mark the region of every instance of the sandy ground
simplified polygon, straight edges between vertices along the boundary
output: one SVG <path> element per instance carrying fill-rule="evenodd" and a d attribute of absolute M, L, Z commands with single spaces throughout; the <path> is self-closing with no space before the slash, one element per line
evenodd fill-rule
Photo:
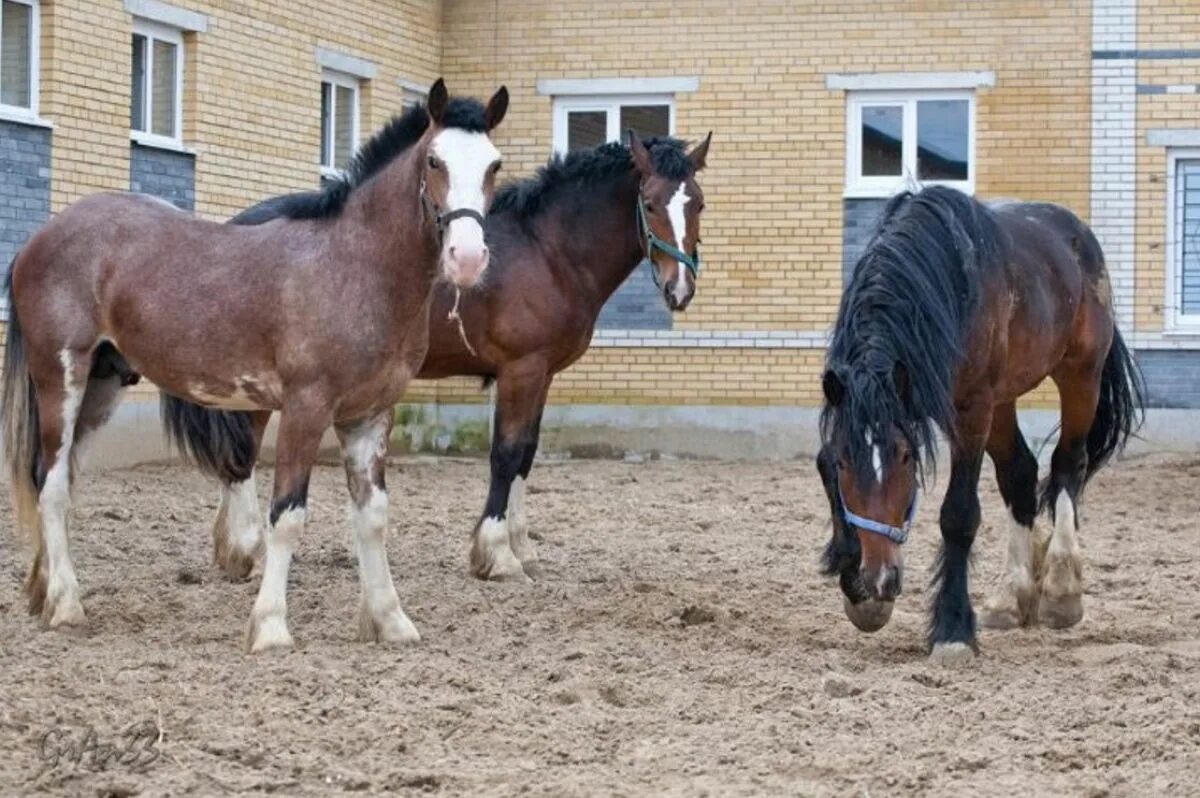
<path fill-rule="evenodd" d="M 215 489 L 189 468 L 159 465 L 88 475 L 79 486 L 73 540 L 90 628 L 77 636 L 42 631 L 25 613 L 19 584 L 25 564 L 4 505 L 0 518 L 0 793 L 104 796 L 257 793 L 292 795 L 389 792 L 482 795 L 1179 795 L 1200 795 L 1200 461 L 1157 457 L 1121 463 L 1094 483 L 1083 516 L 1087 616 L 1074 631 L 984 632 L 982 658 L 965 670 L 942 670 L 923 661 L 924 583 L 935 550 L 937 502 L 926 500 L 910 550 L 907 591 L 887 629 L 870 636 L 856 632 L 842 615 L 837 587 L 819 576 L 814 562 L 828 531 L 820 487 L 810 464 L 551 462 L 538 465 L 528 507 L 548 570 L 535 586 L 478 583 L 466 576 L 466 538 L 487 487 L 484 461 L 403 460 L 391 468 L 391 559 L 405 607 L 425 637 L 417 647 L 392 649 L 353 642 L 358 577 L 348 552 L 341 470 L 324 466 L 313 476 L 313 516 L 290 582 L 291 620 L 299 650 L 255 659 L 242 654 L 242 634 L 257 585 L 227 583 L 208 562 Z M 998 572 L 1005 518 L 989 472 L 973 590 L 978 599 Z M 124 756 L 104 762 L 103 745 L 120 745 Z"/>

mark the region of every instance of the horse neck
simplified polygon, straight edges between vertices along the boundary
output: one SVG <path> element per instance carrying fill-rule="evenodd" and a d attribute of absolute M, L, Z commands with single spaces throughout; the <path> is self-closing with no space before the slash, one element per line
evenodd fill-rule
<path fill-rule="evenodd" d="M 592 187 L 586 194 L 576 194 L 563 205 L 560 212 L 547 217 L 559 227 L 554 233 L 563 244 L 561 249 L 567 256 L 560 265 L 580 277 L 586 295 L 579 300 L 591 300 L 596 313 L 642 261 L 644 254 L 637 230 L 636 211 L 639 183 L 636 173 L 632 171 L 605 185 Z"/>
<path fill-rule="evenodd" d="M 339 220 L 339 231 L 350 239 L 347 244 L 372 271 L 378 270 L 383 278 L 395 282 L 397 286 L 428 290 L 436 274 L 438 250 L 437 228 L 421 200 L 421 168 L 427 149 L 426 143 L 422 140 L 385 167 L 379 174 L 352 192 L 345 209 Z M 427 279 L 429 284 L 423 286 L 412 279 L 414 274 Z M 404 268 L 408 264 L 415 264 L 414 270 Z"/>

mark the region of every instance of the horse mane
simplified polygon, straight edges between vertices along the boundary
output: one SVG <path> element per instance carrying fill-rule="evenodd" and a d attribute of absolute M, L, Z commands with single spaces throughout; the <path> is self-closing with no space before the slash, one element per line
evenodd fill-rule
<path fill-rule="evenodd" d="M 910 446 L 921 478 L 936 464 L 936 429 L 955 439 L 954 381 L 986 274 L 1003 266 L 1004 237 L 990 209 L 958 190 L 933 186 L 917 193 L 903 192 L 887 203 L 878 228 L 860 258 L 841 301 L 827 358 L 827 367 L 845 387 L 837 407 L 826 401 L 820 420 L 822 442 L 845 452 L 851 468 L 868 482 L 873 467 L 868 436 L 877 441 L 890 441 L 893 428 L 899 430 Z"/>
<path fill-rule="evenodd" d="M 490 212 L 510 211 L 526 218 L 535 216 L 549 206 L 553 196 L 567 186 L 583 185 L 591 186 L 626 175 L 634 167 L 629 147 L 617 142 L 611 142 L 592 149 L 573 152 L 566 155 L 555 154 L 533 176 L 509 182 L 496 192 Z M 650 153 L 655 171 L 667 179 L 684 181 L 694 176 L 696 167 L 686 155 L 684 142 L 670 137 L 652 137 L 642 141 Z"/>
<path fill-rule="evenodd" d="M 419 141 L 429 125 L 430 117 L 424 105 L 416 105 L 400 115 L 395 116 L 369 140 L 361 146 L 341 176 L 326 181 L 320 190 L 279 196 L 269 199 L 242 212 L 230 221 L 240 224 L 258 224 L 274 218 L 309 219 L 333 217 L 341 212 L 353 191 L 378 174 L 389 164 Z M 463 129 L 468 132 L 487 132 L 484 108 L 478 101 L 468 98 L 451 98 L 442 117 L 442 127 Z"/>

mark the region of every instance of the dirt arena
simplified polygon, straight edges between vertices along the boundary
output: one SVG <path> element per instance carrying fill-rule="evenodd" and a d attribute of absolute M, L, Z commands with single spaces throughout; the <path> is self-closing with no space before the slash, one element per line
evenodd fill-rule
<path fill-rule="evenodd" d="M 484 460 L 400 460 L 391 467 L 391 559 L 404 606 L 425 637 L 419 647 L 388 649 L 353 642 L 358 584 L 347 542 L 342 473 L 329 465 L 313 475 L 312 520 L 292 572 L 290 617 L 298 651 L 250 659 L 242 653 L 242 634 L 257 586 L 227 583 L 210 564 L 209 531 L 217 491 L 189 468 L 159 465 L 88 475 L 80 484 L 72 541 L 91 627 L 79 637 L 44 632 L 25 614 L 20 588 L 25 556 L 15 543 L 5 503 L 0 543 L 0 794 L 165 795 L 396 793 L 487 795 L 1198 795 L 1200 785 L 1200 460 L 1155 457 L 1124 462 L 1097 478 L 1084 511 L 1086 618 L 1074 631 L 983 632 L 983 657 L 966 670 L 943 670 L 923 661 L 924 581 L 936 549 L 936 500 L 926 500 L 908 557 L 908 589 L 887 629 L 872 636 L 857 633 L 843 616 L 839 591 L 814 566 L 828 529 L 821 491 L 811 463 L 543 462 L 535 471 L 527 506 L 547 569 L 536 585 L 481 584 L 465 576 L 466 538 L 487 487 Z M 977 599 L 998 573 L 1005 519 L 989 468 L 973 586 Z"/>

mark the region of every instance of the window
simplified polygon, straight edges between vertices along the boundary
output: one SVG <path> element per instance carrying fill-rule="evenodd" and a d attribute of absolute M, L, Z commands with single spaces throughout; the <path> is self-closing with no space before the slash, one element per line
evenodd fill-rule
<path fill-rule="evenodd" d="M 346 168 L 353 157 L 359 141 L 359 103 L 360 83 L 358 79 L 339 73 L 325 72 L 321 84 L 321 135 L 320 164 L 324 173 L 331 175 L 338 173 Z"/>
<path fill-rule="evenodd" d="M 416 106 L 425 104 L 427 101 L 427 87 L 414 82 L 402 80 L 400 83 L 402 94 L 402 102 L 401 111 L 407 111 Z"/>
<path fill-rule="evenodd" d="M 0 11 L 0 110 L 11 116 L 36 117 L 37 108 L 39 20 L 37 0 L 2 0 Z"/>
<path fill-rule="evenodd" d="M 922 185 L 943 184 L 973 193 L 974 181 L 974 93 L 961 91 L 932 91 L 919 93 L 855 92 L 849 96 L 847 122 L 846 195 L 857 197 L 877 197 L 888 196 L 904 188 L 914 180 Z"/>
<path fill-rule="evenodd" d="M 182 133 L 182 109 L 183 43 L 181 30 L 139 19 L 134 22 L 131 53 L 131 127 L 133 138 L 140 143 L 162 146 L 177 147 L 181 145 Z"/>
<path fill-rule="evenodd" d="M 1200 150 L 1177 150 L 1170 153 L 1168 159 L 1167 253 L 1168 257 L 1167 305 L 1172 311 L 1168 324 L 1172 327 L 1200 328 Z"/>
<path fill-rule="evenodd" d="M 633 128 L 641 137 L 670 135 L 674 132 L 674 99 L 668 95 L 630 95 L 632 96 L 556 97 L 554 107 L 553 145 L 556 152 L 563 153 L 592 148 L 607 142 L 622 140 L 626 130 Z"/>

